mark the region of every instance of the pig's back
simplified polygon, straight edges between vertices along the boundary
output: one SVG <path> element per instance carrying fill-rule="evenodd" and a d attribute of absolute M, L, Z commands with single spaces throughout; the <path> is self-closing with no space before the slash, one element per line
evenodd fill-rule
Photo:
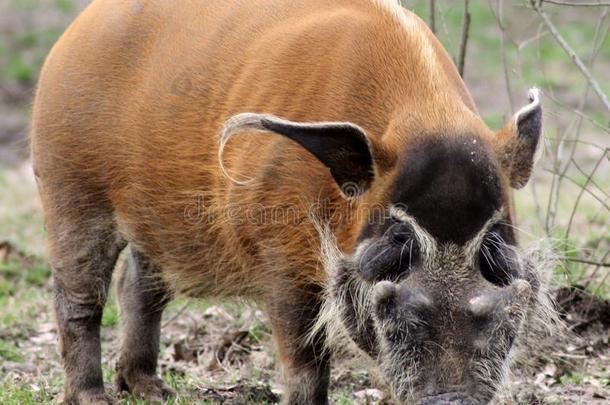
<path fill-rule="evenodd" d="M 406 67 L 415 68 L 424 61 L 396 50 L 407 45 L 404 28 L 371 0 L 307 1 L 260 0 L 256 1 L 151 1 L 95 0 L 57 42 L 43 69 L 35 104 L 32 139 L 34 163 L 43 184 L 79 183 L 81 193 L 95 193 L 112 205 L 124 236 L 166 268 L 175 268 L 175 274 L 193 274 L 193 268 L 222 268 L 222 274 L 234 273 L 253 265 L 247 258 L 255 257 L 252 238 L 265 239 L 265 229 L 259 227 L 251 232 L 247 226 L 236 227 L 207 223 L 210 211 L 217 220 L 223 208 L 230 204 L 273 203 L 296 204 L 337 190 L 326 170 L 304 151 L 278 136 L 256 135 L 232 143 L 225 156 L 228 169 L 236 178 L 255 178 L 260 182 L 249 188 L 233 185 L 219 174 L 216 143 L 224 120 L 239 112 L 264 112 L 299 121 L 351 121 L 365 128 L 371 136 L 381 136 L 398 105 L 410 95 Z M 288 168 L 291 160 L 308 168 L 297 177 Z M 279 163 L 281 168 L 270 174 L 269 167 Z"/>

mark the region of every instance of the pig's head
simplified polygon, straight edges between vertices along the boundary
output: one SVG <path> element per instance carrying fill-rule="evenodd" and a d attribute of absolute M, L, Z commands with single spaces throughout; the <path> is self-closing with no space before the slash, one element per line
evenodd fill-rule
<path fill-rule="evenodd" d="M 349 255 L 339 251 L 324 226 L 320 225 L 323 242 L 323 256 L 330 274 L 326 303 L 312 336 L 324 329 L 332 342 L 334 335 L 349 340 L 376 363 L 397 400 L 403 403 L 432 404 L 486 404 L 495 396 L 505 377 L 514 347 L 528 329 L 540 306 L 547 307 L 544 284 L 536 266 L 517 246 L 512 217 L 511 188 L 521 188 L 529 178 L 540 135 L 542 113 L 538 91 L 530 91 L 530 103 L 518 112 L 499 134 L 488 136 L 468 132 L 456 135 L 434 134 L 407 137 L 404 148 L 389 152 L 368 138 L 362 129 L 349 123 L 301 124 L 253 114 L 238 116 L 227 127 L 221 145 L 229 138 L 235 127 L 272 131 L 296 141 L 329 168 L 332 176 L 347 197 L 354 197 L 368 191 L 358 199 L 361 210 L 369 210 L 355 226 L 355 244 Z M 381 169 L 380 156 L 393 153 L 398 156 Z"/>
<path fill-rule="evenodd" d="M 517 246 L 511 211 L 511 189 L 523 186 L 528 181 L 541 128 L 541 110 L 537 90 L 530 93 L 530 104 L 520 111 L 509 125 L 490 142 L 473 135 L 451 137 L 421 137 L 406 149 L 381 193 L 385 196 L 387 209 L 373 212 L 359 229 L 356 246 L 350 255 L 343 255 L 330 266 L 334 269 L 330 311 L 340 318 L 346 335 L 364 352 L 374 359 L 396 398 L 403 403 L 432 404 L 486 404 L 495 396 L 505 379 L 516 343 L 527 331 L 540 307 L 548 308 L 543 287 L 535 264 Z"/>
<path fill-rule="evenodd" d="M 384 230 L 370 235 L 362 241 L 354 254 L 339 261 L 333 291 L 334 307 L 342 321 L 346 333 L 363 351 L 376 360 L 381 371 L 397 399 L 405 403 L 440 404 L 483 404 L 490 401 L 503 381 L 511 359 L 511 351 L 521 332 L 525 317 L 536 303 L 538 280 L 530 267 L 502 235 L 507 231 L 501 215 L 493 216 L 473 238 L 463 245 L 438 241 L 398 208 L 393 208 Z"/>

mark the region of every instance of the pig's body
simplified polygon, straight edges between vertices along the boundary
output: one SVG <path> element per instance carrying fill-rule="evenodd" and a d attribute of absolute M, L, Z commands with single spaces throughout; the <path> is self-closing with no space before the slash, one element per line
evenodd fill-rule
<path fill-rule="evenodd" d="M 457 112 L 475 107 L 442 48 L 430 48 L 436 43 L 418 17 L 406 12 L 400 19 L 372 1 L 233 1 L 102 1 L 95 1 L 70 28 L 51 53 L 42 75 L 35 110 L 33 144 L 35 164 L 44 195 L 52 182 L 60 182 L 65 191 L 55 198 L 87 199 L 90 195 L 117 222 L 122 236 L 158 263 L 185 288 L 205 288 L 207 293 L 259 288 L 255 282 L 277 268 L 275 256 L 268 267 L 263 246 L 280 233 L 297 232 L 283 241 L 297 246 L 297 256 L 290 246 L 274 246 L 309 263 L 294 269 L 319 282 L 324 280 L 315 252 L 305 255 L 312 230 L 288 231 L 285 224 L 258 226 L 209 226 L 206 215 L 227 206 L 235 207 L 235 224 L 242 220 L 248 204 L 299 206 L 329 197 L 344 205 L 328 171 L 309 154 L 288 140 L 264 134 L 230 144 L 225 155 L 226 168 L 235 178 L 256 178 L 253 187 L 236 186 L 222 176 L 218 166 L 218 141 L 223 122 L 233 114 L 246 111 L 272 114 L 296 121 L 349 121 L 360 125 L 372 136 L 381 138 L 396 118 L 413 115 L 413 125 L 419 125 L 416 115 L 429 116 L 426 105 L 438 112 L 438 98 Z M 439 123 L 426 120 L 428 125 L 442 127 L 451 118 L 438 114 Z M 294 177 L 294 161 L 298 161 L 308 172 Z M 341 235 L 346 248 L 350 248 L 349 235 Z M 427 67 L 445 65 L 448 71 Z M 449 94 L 437 94 L 440 86 Z M 76 208 L 74 200 L 66 210 Z M 58 215 L 74 215 L 62 210 Z"/>
<path fill-rule="evenodd" d="M 319 233 L 309 219 L 312 204 L 322 201 L 330 208 L 319 211 L 321 223 L 334 214 L 331 231 L 345 254 L 353 251 L 363 223 L 347 216 L 348 209 L 375 204 L 385 207 L 392 203 L 386 186 L 397 174 L 393 164 L 416 142 L 431 133 L 448 138 L 467 133 L 491 144 L 495 135 L 481 122 L 470 96 L 445 51 L 420 19 L 388 0 L 288 1 L 152 1 L 94 0 L 54 47 L 43 69 L 35 103 L 32 136 L 33 159 L 45 211 L 56 290 L 56 305 L 67 377 L 67 401 L 84 403 L 106 403 L 100 369 L 99 318 L 117 254 L 129 243 L 133 254 L 118 287 L 126 328 L 117 381 L 121 387 L 154 399 L 167 393 L 167 388 L 155 375 L 159 320 L 168 295 L 176 291 L 198 296 L 245 296 L 257 299 L 268 308 L 289 387 L 286 397 L 288 403 L 326 403 L 328 360 L 321 343 L 302 343 L 316 318 L 328 276 L 322 265 Z M 277 135 L 252 133 L 227 143 L 222 160 L 230 177 L 249 183 L 240 185 L 223 177 L 218 158 L 219 139 L 225 119 L 242 112 L 266 113 L 299 122 L 341 121 L 357 124 L 379 148 L 374 148 L 376 185 L 360 200 L 345 201 L 326 167 L 297 143 Z M 510 194 L 501 193 L 509 217 Z M 137 336 L 152 334 L 143 344 Z"/>

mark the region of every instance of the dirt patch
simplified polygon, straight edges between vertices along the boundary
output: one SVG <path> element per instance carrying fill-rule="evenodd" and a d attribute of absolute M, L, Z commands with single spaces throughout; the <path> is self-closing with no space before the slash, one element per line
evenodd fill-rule
<path fill-rule="evenodd" d="M 240 404 L 263 403 L 274 404 L 280 402 L 280 397 L 275 393 L 271 389 L 268 385 L 252 385 L 252 383 L 247 381 L 239 381 L 234 385 L 229 387 L 212 389 L 203 389 L 200 395 L 201 399 L 215 402 L 221 404 Z"/>
<path fill-rule="evenodd" d="M 578 332 L 583 332 L 590 328 L 600 325 L 606 328 L 610 328 L 610 301 L 601 299 L 600 297 L 594 296 L 587 292 L 585 288 L 581 286 L 572 286 L 559 289 L 557 296 L 557 302 L 560 310 L 573 331 Z"/>
<path fill-rule="evenodd" d="M 278 403 L 282 390 L 267 318 L 258 308 L 242 303 L 223 303 L 178 300 L 171 305 L 164 316 L 159 370 L 179 395 L 174 403 L 187 404 L 197 403 L 237 405 Z M 581 325 L 570 339 L 560 338 L 544 343 L 545 352 L 533 351 L 524 354 L 529 360 L 528 367 L 516 367 L 509 391 L 494 402 L 498 405 L 521 404 L 607 404 L 610 399 L 610 331 L 601 311 L 609 303 L 578 292 L 563 305 L 568 326 Z M 14 299 L 6 304 L 1 315 L 14 314 L 15 323 L 3 328 L 0 340 L 6 343 L 4 350 L 0 346 L 0 356 L 10 355 L 0 362 L 0 389 L 20 387 L 30 393 L 38 393 L 40 400 L 24 403 L 48 403 L 61 398 L 63 376 L 56 348 L 57 332 L 52 316 L 52 288 L 47 274 L 41 284 L 34 285 L 27 281 L 13 283 L 9 292 Z M 331 385 L 331 403 L 341 405 L 390 404 L 389 397 L 368 369 L 350 359 L 336 358 L 333 365 Z M 119 326 L 116 320 L 102 327 L 103 362 L 108 390 L 122 404 L 135 404 L 133 397 L 117 393 L 111 388 L 119 346 Z M 9 245 L 0 243 L 0 253 L 5 263 L 19 263 L 21 273 L 0 274 L 10 281 L 34 273 L 38 262 Z M 18 312 L 17 301 L 29 306 L 25 313 Z M 109 309 L 117 306 L 111 298 Z"/>
<path fill-rule="evenodd" d="M 525 361 L 522 367 L 517 369 L 513 378 L 510 394 L 505 395 L 500 404 L 608 404 L 610 400 L 610 326 L 608 322 L 610 302 L 590 294 L 581 288 L 559 288 L 556 301 L 569 332 L 566 336 L 555 337 L 546 342 L 541 342 L 542 351 L 533 351 L 525 354 Z"/>

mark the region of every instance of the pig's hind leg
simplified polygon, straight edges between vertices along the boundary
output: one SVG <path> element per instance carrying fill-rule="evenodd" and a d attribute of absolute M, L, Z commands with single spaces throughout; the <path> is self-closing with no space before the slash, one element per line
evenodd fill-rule
<path fill-rule="evenodd" d="M 135 395 L 143 397 L 148 401 L 161 402 L 166 398 L 173 395 L 172 391 L 167 385 L 157 374 L 157 362 L 159 351 L 162 312 L 171 298 L 171 295 L 160 277 L 160 269 L 147 258 L 131 247 L 118 280 L 117 289 L 120 308 L 121 328 L 121 351 L 117 366 L 116 384 L 119 390 L 128 391 Z"/>
<path fill-rule="evenodd" d="M 81 192 L 66 195 L 75 195 L 81 197 L 66 204 L 65 198 L 57 198 L 58 194 L 44 193 L 45 185 L 41 182 L 42 198 L 46 214 L 46 227 L 49 238 L 49 259 L 53 270 L 54 286 L 54 303 L 59 335 L 61 357 L 66 375 L 64 403 L 84 405 L 106 405 L 112 403 L 111 398 L 105 393 L 101 363 L 100 325 L 113 270 L 118 256 L 126 243 L 116 233 L 111 213 L 98 205 L 100 199 L 88 198 L 88 194 Z"/>

